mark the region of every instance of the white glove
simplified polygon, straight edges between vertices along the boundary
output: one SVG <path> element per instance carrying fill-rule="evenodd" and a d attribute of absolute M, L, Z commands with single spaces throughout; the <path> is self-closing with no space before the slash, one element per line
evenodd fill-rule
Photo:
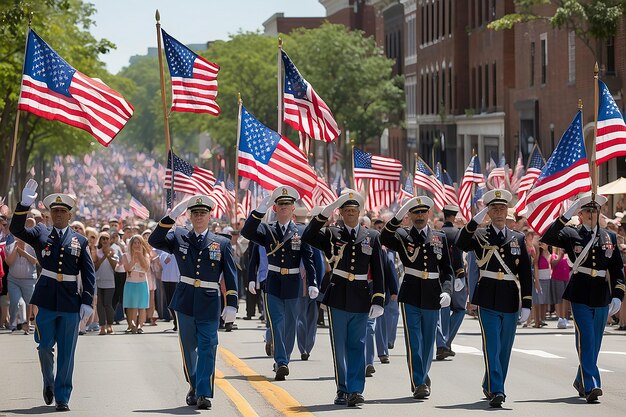
<path fill-rule="evenodd" d="M 223 310 L 223 311 L 221 315 L 225 323 L 231 323 L 235 321 L 237 311 L 235 307 L 230 306 L 226 306 Z"/>
<path fill-rule="evenodd" d="M 621 302 L 622 301 L 617 298 L 612 298 L 611 302 L 609 305 L 608 315 L 609 317 L 619 312 L 621 307 Z"/>
<path fill-rule="evenodd" d="M 451 303 L 451 295 L 446 292 L 444 292 L 440 294 L 440 306 L 443 307 L 449 307 Z"/>
<path fill-rule="evenodd" d="M 373 304 L 370 309 L 368 316 L 368 318 L 373 319 L 374 319 L 380 316 L 384 313 L 384 308 L 376 304 Z"/>
<path fill-rule="evenodd" d="M 311 299 L 315 299 L 318 297 L 319 293 L 319 291 L 317 287 L 315 286 L 309 286 L 308 289 L 309 298 Z"/>
<path fill-rule="evenodd" d="M 256 295 L 256 282 L 254 281 L 250 281 L 248 285 L 248 289 L 250 293 Z"/>
<path fill-rule="evenodd" d="M 530 316 L 531 310 L 532 309 L 527 308 L 523 308 L 521 309 L 520 318 L 520 322 L 526 322 Z"/>
<path fill-rule="evenodd" d="M 324 217 L 329 218 L 332 214 L 334 210 L 342 205 L 347 201 L 350 199 L 349 193 L 345 193 L 347 194 L 342 194 L 337 200 L 323 208 L 320 214 Z"/>
<path fill-rule="evenodd" d="M 481 224 L 482 224 L 486 216 L 489 209 L 488 205 L 487 207 L 485 207 L 480 211 L 473 217 L 473 220 L 480 225 Z"/>
<path fill-rule="evenodd" d="M 570 206 L 568 210 L 563 213 L 563 217 L 567 219 L 571 219 L 572 216 L 577 213 L 582 205 L 586 204 L 591 201 L 590 197 L 584 197 L 580 199 L 578 199 Z"/>
<path fill-rule="evenodd" d="M 456 278 L 454 281 L 454 291 L 457 292 L 461 291 L 465 286 L 464 280 L 461 278 Z"/>
<path fill-rule="evenodd" d="M 257 212 L 262 213 L 266 213 L 269 208 L 272 204 L 271 198 L 271 194 L 263 199 L 259 205 L 256 209 Z"/>
<path fill-rule="evenodd" d="M 38 184 L 34 179 L 30 179 L 26 184 L 22 191 L 22 195 L 20 204 L 27 207 L 31 206 L 35 200 L 37 196 L 36 190 L 38 186 Z"/>
<path fill-rule="evenodd" d="M 174 220 L 185 212 L 187 208 L 188 202 L 188 200 L 183 200 L 185 201 L 182 201 L 172 208 L 169 214 L 169 217 Z"/>
<path fill-rule="evenodd" d="M 398 210 L 394 217 L 399 221 L 402 221 L 404 217 L 410 209 L 416 205 L 416 197 L 414 197 L 410 199 Z"/>
<path fill-rule="evenodd" d="M 88 318 L 93 314 L 93 308 L 90 306 L 85 304 L 81 304 L 80 309 L 80 320 L 83 321 Z"/>

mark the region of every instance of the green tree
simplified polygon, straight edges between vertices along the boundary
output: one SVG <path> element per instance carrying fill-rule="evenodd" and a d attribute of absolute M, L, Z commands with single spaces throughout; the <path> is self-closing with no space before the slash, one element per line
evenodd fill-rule
<path fill-rule="evenodd" d="M 600 51 L 598 41 L 603 42 L 615 36 L 620 21 L 626 7 L 626 0 L 515 0 L 516 12 L 504 16 L 490 23 L 487 28 L 496 30 L 511 29 L 515 24 L 539 20 L 547 21 L 556 28 L 575 32 L 577 37 L 582 40 L 589 49 L 597 56 Z M 553 10 L 554 14 L 541 14 L 537 10 Z M 554 8 L 541 7 L 553 4 Z"/>
<path fill-rule="evenodd" d="M 11 152 L 10 146 L 14 131 L 21 76 L 24 59 L 25 38 L 29 18 L 32 12 L 32 28 L 50 44 L 69 64 L 92 77 L 98 77 L 108 84 L 113 77 L 105 71 L 104 65 L 98 58 L 98 54 L 106 52 L 115 45 L 106 40 L 96 40 L 89 32 L 94 11 L 93 5 L 76 0 L 56 0 L 28 1 L 10 0 L 0 3 L 1 24 L 0 29 L 0 92 L 0 160 L 5 161 L 1 168 L 0 196 L 7 195 Z M 95 140 L 87 133 L 58 122 L 52 122 L 22 111 L 18 135 L 16 164 L 13 176 L 19 189 L 24 182 L 33 160 L 52 157 L 56 153 L 81 153 L 95 145 Z"/>

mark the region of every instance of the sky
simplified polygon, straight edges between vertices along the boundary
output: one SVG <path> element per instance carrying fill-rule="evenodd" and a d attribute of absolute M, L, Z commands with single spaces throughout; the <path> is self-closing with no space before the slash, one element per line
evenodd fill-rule
<path fill-rule="evenodd" d="M 262 23 L 277 12 L 283 12 L 286 17 L 300 17 L 325 16 L 325 10 L 318 0 L 85 0 L 95 5 L 97 12 L 92 18 L 95 22 L 90 31 L 98 39 L 105 38 L 115 43 L 118 48 L 100 57 L 106 64 L 108 71 L 115 74 L 123 67 L 128 65 L 130 56 L 147 54 L 147 47 L 156 47 L 155 10 L 159 10 L 161 18 L 161 25 L 169 34 L 184 44 L 203 43 L 212 40 L 227 40 L 230 34 L 235 34 L 241 29 L 245 31 L 263 30 Z"/>

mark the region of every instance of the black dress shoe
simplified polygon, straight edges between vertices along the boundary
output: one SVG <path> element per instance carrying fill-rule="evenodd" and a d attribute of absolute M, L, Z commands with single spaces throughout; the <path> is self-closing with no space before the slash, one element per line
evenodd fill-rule
<path fill-rule="evenodd" d="M 498 394 L 494 394 L 492 398 L 490 399 L 489 404 L 491 408 L 501 408 L 502 404 L 505 400 L 505 396 L 501 393 L 496 393 Z"/>
<path fill-rule="evenodd" d="M 357 405 L 357 404 L 361 404 L 365 402 L 363 395 L 355 392 L 356 393 L 351 393 L 348 397 L 347 402 L 347 406 L 349 407 L 353 407 Z"/>
<path fill-rule="evenodd" d="M 43 398 L 46 405 L 51 405 L 54 399 L 54 396 L 52 387 L 48 386 L 43 388 Z"/>
<path fill-rule="evenodd" d="M 193 388 L 189 390 L 186 397 L 186 404 L 190 406 L 197 405 L 197 401 L 195 389 L 193 389 Z"/>
<path fill-rule="evenodd" d="M 197 408 L 206 410 L 211 408 L 211 402 L 209 398 L 205 396 L 199 396 L 198 399 L 197 404 Z"/>
<path fill-rule="evenodd" d="M 366 366 L 365 375 L 367 377 L 372 377 L 373 375 L 376 371 L 373 365 L 368 365 Z"/>
<path fill-rule="evenodd" d="M 436 354 L 435 358 L 437 361 L 441 361 L 445 359 L 447 356 L 445 347 L 438 347 L 436 350 Z"/>
<path fill-rule="evenodd" d="M 303 361 L 307 361 L 309 359 L 310 355 L 309 353 L 302 353 L 301 356 L 301 360 Z"/>
<path fill-rule="evenodd" d="M 427 375 L 425 379 L 425 383 L 430 389 L 431 385 L 431 380 L 429 376 Z"/>
<path fill-rule="evenodd" d="M 413 396 L 415 399 L 425 399 L 429 397 L 431 392 L 429 386 L 425 384 L 421 384 L 416 387 L 414 391 Z"/>
<path fill-rule="evenodd" d="M 68 404 L 61 403 L 57 403 L 56 407 L 56 411 L 62 412 L 66 411 L 70 411 Z"/>
<path fill-rule="evenodd" d="M 225 327 L 225 332 L 231 332 L 233 329 L 233 323 L 232 322 L 228 323 L 225 323 L 224 329 Z"/>
<path fill-rule="evenodd" d="M 591 390 L 586 396 L 586 402 L 589 403 L 594 403 L 598 401 L 598 397 L 603 395 L 603 393 L 601 389 L 596 387 Z"/>
<path fill-rule="evenodd" d="M 269 357 L 273 356 L 273 347 L 271 342 L 266 342 L 265 345 L 265 351 L 267 356 Z"/>
<path fill-rule="evenodd" d="M 379 357 L 380 362 L 383 364 L 388 364 L 390 363 L 389 356 L 387 355 L 383 355 Z"/>
<path fill-rule="evenodd" d="M 343 392 L 337 392 L 336 398 L 334 400 L 334 404 L 337 405 L 347 405 L 347 393 Z"/>
<path fill-rule="evenodd" d="M 582 384 L 579 380 L 575 380 L 573 383 L 573 387 L 575 388 L 578 393 L 579 397 L 584 398 L 585 396 L 584 388 L 583 388 Z"/>
<path fill-rule="evenodd" d="M 453 357 L 457 354 L 450 348 L 448 347 L 444 348 L 446 349 L 447 355 L 449 357 Z"/>
<path fill-rule="evenodd" d="M 388 343 L 388 349 L 394 349 L 394 343 Z"/>
<path fill-rule="evenodd" d="M 276 370 L 276 374 L 275 379 L 277 381 L 284 381 L 285 377 L 289 375 L 289 369 L 287 365 L 279 365 Z"/>
<path fill-rule="evenodd" d="M 244 320 L 248 321 L 253 319 L 253 317 L 251 316 L 247 316 L 243 317 L 243 319 Z"/>

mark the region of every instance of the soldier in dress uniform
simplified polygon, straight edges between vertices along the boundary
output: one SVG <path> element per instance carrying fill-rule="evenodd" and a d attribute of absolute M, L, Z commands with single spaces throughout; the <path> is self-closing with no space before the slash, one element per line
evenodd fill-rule
<path fill-rule="evenodd" d="M 181 275 L 169 307 L 176 312 L 185 377 L 190 386 L 186 399 L 187 405 L 196 405 L 200 409 L 210 409 L 214 392 L 215 362 L 218 341 L 218 330 L 220 322 L 220 311 L 225 323 L 233 323 L 236 317 L 238 297 L 237 286 L 237 275 L 230 240 L 209 231 L 210 215 L 215 206 L 214 200 L 205 195 L 196 195 L 176 205 L 167 216 L 163 217 L 149 238 L 149 244 L 153 247 L 175 255 L 177 264 Z M 181 227 L 174 227 L 175 221 L 185 210 L 189 210 L 192 230 Z M 222 309 L 222 298 L 220 292 L 220 277 L 223 273 L 226 291 L 226 306 Z"/>
<path fill-rule="evenodd" d="M 575 325 L 576 343 L 579 360 L 578 370 L 573 384 L 580 397 L 585 397 L 588 403 L 596 402 L 602 394 L 600 375 L 597 362 L 607 317 L 617 313 L 620 309 L 625 290 L 624 279 L 624 264 L 619 251 L 616 236 L 613 232 L 598 226 L 598 219 L 600 208 L 608 200 L 603 195 L 596 195 L 593 199 L 590 192 L 584 194 L 558 219 L 547 229 L 541 240 L 546 244 L 565 249 L 572 264 L 571 278 L 566 288 L 563 298 L 569 300 Z M 576 227 L 564 227 L 572 216 L 576 212 L 582 224 Z"/>
<path fill-rule="evenodd" d="M 430 382 L 428 375 L 433 356 L 437 323 L 440 308 L 449 306 L 451 301 L 453 272 L 445 233 L 431 229 L 428 225 L 433 200 L 425 196 L 417 196 L 406 202 L 386 225 L 381 233 L 381 244 L 397 252 L 404 266 L 404 277 L 398 297 L 403 315 L 411 388 L 414 399 L 424 399 L 430 396 Z M 400 227 L 401 222 L 408 212 L 413 225 L 410 229 Z"/>
<path fill-rule="evenodd" d="M 455 245 L 456 238 L 460 229 L 454 226 L 454 221 L 459 209 L 457 206 L 449 205 L 443 206 L 444 224 L 441 230 L 445 233 L 447 239 L 452 265 L 454 272 L 454 290 L 450 307 L 441 307 L 437 330 L 436 343 L 437 347 L 436 356 L 436 360 L 442 360 L 446 358 L 455 356 L 455 352 L 451 349 L 451 345 L 461 325 L 465 315 L 467 298 L 467 292 L 464 263 L 462 251 L 458 249 Z"/>
<path fill-rule="evenodd" d="M 268 260 L 268 269 L 264 292 L 267 315 L 265 319 L 269 321 L 273 348 L 275 379 L 282 382 L 289 373 L 288 365 L 295 342 L 299 295 L 302 290 L 301 285 L 300 264 L 305 267 L 309 298 L 316 299 L 319 293 L 316 283 L 316 277 L 312 250 L 310 246 L 302 241 L 304 226 L 294 223 L 292 219 L 295 208 L 295 201 L 300 199 L 299 193 L 292 187 L 280 185 L 267 197 L 261 203 L 257 209 L 252 211 L 240 233 L 246 238 L 265 248 Z M 272 203 L 278 221 L 270 224 L 260 223 Z M 255 285 L 251 281 L 249 285 Z"/>
<path fill-rule="evenodd" d="M 359 226 L 359 211 L 364 202 L 363 197 L 354 190 L 346 189 L 342 195 L 333 203 L 325 207 L 320 214 L 314 217 L 304 231 L 303 240 L 323 251 L 332 268 L 329 285 L 326 289 L 322 303 L 327 306 L 337 389 L 335 404 L 353 406 L 364 403 L 363 393 L 365 384 L 365 343 L 367 319 L 381 316 L 384 311 L 384 278 L 382 266 L 382 253 L 378 231 Z M 337 207 L 344 221 L 342 226 L 332 225 L 322 229 L 327 220 Z M 370 289 L 369 278 L 373 282 Z"/>
<path fill-rule="evenodd" d="M 511 230 L 506 227 L 507 209 L 512 197 L 511 193 L 506 190 L 497 189 L 486 192 L 483 199 L 486 206 L 460 231 L 455 246 L 464 251 L 474 251 L 479 272 L 479 280 L 473 293 L 472 304 L 478 305 L 478 314 L 483 340 L 483 351 L 486 369 L 483 381 L 483 391 L 492 408 L 499 408 L 505 400 L 504 385 L 517 325 L 518 315 L 521 306 L 521 322 L 528 319 L 532 302 L 532 283 L 531 264 L 522 233 Z M 488 213 L 492 223 L 485 228 L 478 228 Z"/>
<path fill-rule="evenodd" d="M 30 302 L 39 308 L 36 318 L 35 340 L 39 345 L 38 350 L 43 379 L 43 395 L 45 403 L 49 405 L 56 399 L 56 411 L 69 411 L 69 401 L 72 388 L 72 377 L 79 322 L 93 313 L 92 304 L 95 285 L 95 268 L 89 252 L 88 243 L 84 237 L 68 227 L 76 201 L 74 197 L 64 194 L 51 194 L 44 199 L 44 205 L 51 211 L 52 227 L 48 228 L 42 222 L 31 228 L 25 228 L 25 223 L 30 206 L 36 199 L 37 182 L 30 179 L 22 192 L 22 198 L 15 211 L 10 227 L 11 233 L 34 248 L 40 265 L 42 269 Z M 54 346 L 56 342 L 57 358 L 56 377 L 54 373 Z M 78 278 L 82 284 L 82 292 L 79 291 Z"/>

